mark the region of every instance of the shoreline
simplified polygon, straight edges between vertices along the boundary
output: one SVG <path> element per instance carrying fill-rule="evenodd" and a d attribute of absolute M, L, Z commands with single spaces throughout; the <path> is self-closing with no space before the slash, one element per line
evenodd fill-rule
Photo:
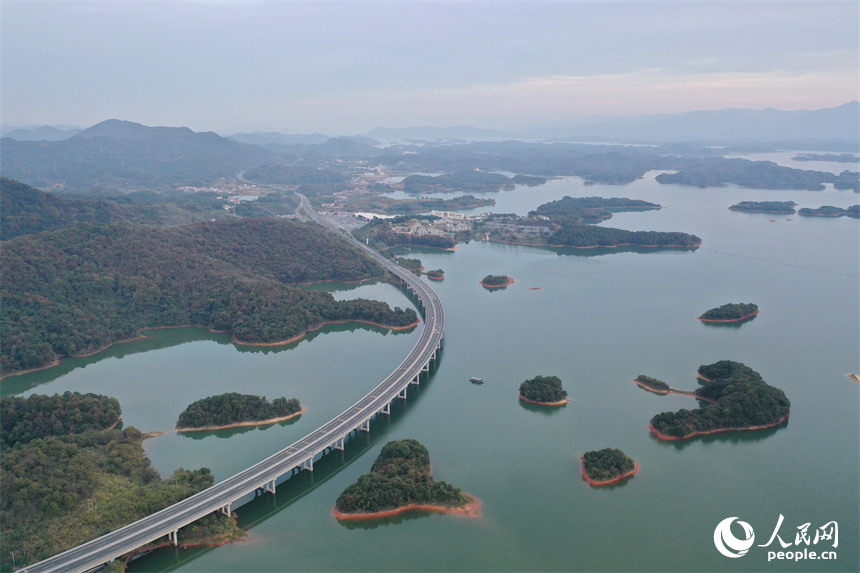
<path fill-rule="evenodd" d="M 304 331 L 291 339 L 269 343 L 240 341 L 231 336 L 231 343 L 242 346 L 280 346 L 299 341 L 311 333 L 330 325 L 355 323 L 369 325 L 396 331 L 407 330 L 418 326 L 421 322 L 420 318 L 410 325 L 402 326 L 390 326 L 370 321 L 358 320 L 329 321 Z M 86 354 L 64 355 L 58 357 L 49 364 L 35 368 L 0 374 L 0 380 L 7 378 L 49 369 L 60 365 L 64 358 L 84 358 L 93 356 L 117 345 L 148 339 L 147 335 L 141 334 L 128 339 L 118 341 Z M 140 331 L 192 328 L 200 328 L 214 334 L 222 334 L 231 332 L 226 330 L 216 330 L 204 326 L 191 324 L 165 326 L 143 327 Z"/>
<path fill-rule="evenodd" d="M 564 245 L 537 243 L 504 241 L 499 239 L 491 239 L 488 241 L 506 244 L 528 246 L 535 246 L 561 248 L 587 249 L 602 248 L 612 248 L 632 246 L 650 248 L 697 248 L 701 247 L 702 242 L 692 245 L 646 245 L 631 243 L 621 243 L 614 245 L 604 245 L 582 246 Z"/>
<path fill-rule="evenodd" d="M 733 319 L 706 319 L 701 317 L 696 317 L 696 319 L 702 322 L 713 323 L 729 323 L 740 322 L 756 316 L 760 314 L 760 310 L 756 310 L 756 311 L 745 316 Z"/>
<path fill-rule="evenodd" d="M 776 427 L 784 423 L 788 420 L 788 416 L 783 416 L 780 420 L 774 423 L 765 425 L 741 427 L 739 428 L 723 428 L 706 431 L 697 431 L 683 437 L 667 436 L 649 424 L 648 428 L 656 437 L 662 440 L 671 441 L 683 440 L 702 435 L 707 435 L 726 432 L 739 431 L 749 431 L 767 429 Z"/>
<path fill-rule="evenodd" d="M 508 277 L 506 283 L 498 285 L 493 285 L 487 284 L 480 280 L 479 283 L 486 288 L 505 288 L 515 283 L 515 281 L 512 277 Z"/>
<path fill-rule="evenodd" d="M 860 383 L 860 374 L 857 374 L 849 373 L 845 375 L 850 379 L 858 383 Z"/>
<path fill-rule="evenodd" d="M 519 399 L 532 404 L 547 406 L 561 406 L 566 404 L 570 401 L 569 397 L 561 401 L 553 402 L 541 402 L 528 399 L 519 394 Z"/>
<path fill-rule="evenodd" d="M 451 506 L 426 504 L 411 504 L 399 507 L 394 509 L 368 513 L 342 513 L 335 508 L 331 511 L 335 518 L 341 521 L 375 519 L 393 516 L 410 511 L 425 511 L 437 513 L 463 515 L 469 517 L 479 517 L 480 507 L 481 503 L 479 499 L 469 494 L 462 494 L 470 500 L 463 506 Z"/>
<path fill-rule="evenodd" d="M 633 476 L 639 471 L 640 465 L 636 462 L 634 462 L 634 469 L 629 472 L 622 474 L 611 479 L 603 481 L 590 478 L 587 474 L 584 463 L 584 457 L 580 456 L 581 464 L 582 477 L 592 486 L 596 487 L 614 484 Z"/>
<path fill-rule="evenodd" d="M 225 429 L 240 427 L 255 426 L 272 424 L 288 420 L 298 416 L 308 411 L 306 407 L 301 407 L 301 410 L 295 413 L 285 416 L 258 421 L 252 421 L 238 422 L 230 424 L 214 426 L 208 426 L 192 428 L 181 428 L 177 426 L 173 430 L 179 433 L 183 433 L 201 431 L 207 431 Z"/>

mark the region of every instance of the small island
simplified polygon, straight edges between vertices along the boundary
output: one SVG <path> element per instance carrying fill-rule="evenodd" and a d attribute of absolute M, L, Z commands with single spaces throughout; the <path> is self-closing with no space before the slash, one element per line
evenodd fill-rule
<path fill-rule="evenodd" d="M 701 386 L 693 392 L 696 397 L 709 402 L 705 406 L 691 410 L 683 409 L 676 412 L 664 412 L 653 417 L 649 426 L 650 431 L 661 440 L 678 440 L 720 432 L 764 429 L 778 426 L 787 421 L 790 409 L 790 402 L 783 391 L 764 382 L 759 373 L 739 362 L 724 360 L 713 364 L 700 366 L 697 373 Z"/>
<path fill-rule="evenodd" d="M 460 489 L 441 481 L 432 479 L 429 451 L 421 443 L 412 438 L 388 442 L 383 448 L 369 472 L 360 476 L 357 481 L 346 488 L 337 499 L 333 513 L 338 520 L 370 519 L 390 516 L 409 511 L 418 510 L 478 516 L 479 503 L 476 498 L 462 493 Z"/>
<path fill-rule="evenodd" d="M 658 394 L 665 395 L 671 393 L 671 387 L 666 382 L 647 376 L 641 374 L 632 380 L 636 383 L 636 384 L 648 391 Z"/>
<path fill-rule="evenodd" d="M 480 282 L 481 285 L 487 288 L 504 288 L 515 283 L 514 279 L 505 275 L 486 275 Z"/>
<path fill-rule="evenodd" d="M 639 469 L 639 465 L 619 449 L 605 448 L 601 450 L 587 452 L 581 457 L 583 478 L 592 486 L 600 486 L 613 484 L 635 475 Z"/>
<path fill-rule="evenodd" d="M 795 161 L 824 161 L 844 163 L 856 163 L 860 162 L 860 158 L 852 154 L 844 153 L 839 155 L 835 154 L 825 154 L 803 153 L 791 158 Z"/>
<path fill-rule="evenodd" d="M 803 208 L 798 211 L 798 215 L 809 217 L 830 217 L 832 218 L 846 216 L 853 218 L 860 218 L 860 205 L 854 205 L 845 209 L 832 206 L 823 206 L 815 209 L 809 208 Z"/>
<path fill-rule="evenodd" d="M 797 203 L 790 201 L 765 201 L 761 202 L 747 201 L 742 201 L 729 207 L 730 210 L 749 212 L 754 212 L 780 214 L 794 214 Z"/>
<path fill-rule="evenodd" d="M 270 424 L 287 420 L 303 413 L 306 409 L 300 406 L 299 400 L 282 397 L 269 402 L 264 397 L 235 393 L 226 393 L 205 398 L 192 403 L 180 414 L 176 427 L 177 432 L 203 431 L 248 426 Z"/>
<path fill-rule="evenodd" d="M 536 376 L 535 378 L 524 381 L 520 386 L 519 391 L 519 398 L 524 401 L 536 404 L 550 406 L 558 406 L 566 404 L 569 400 L 567 393 L 562 387 L 562 382 L 557 376 Z"/>
<path fill-rule="evenodd" d="M 436 269 L 434 270 L 426 271 L 426 276 L 431 280 L 444 280 L 444 273 L 443 269 Z"/>
<path fill-rule="evenodd" d="M 740 303 L 734 304 L 730 303 L 707 311 L 696 319 L 703 322 L 716 323 L 732 323 L 744 321 L 758 315 L 760 311 L 756 305 L 751 303 Z"/>

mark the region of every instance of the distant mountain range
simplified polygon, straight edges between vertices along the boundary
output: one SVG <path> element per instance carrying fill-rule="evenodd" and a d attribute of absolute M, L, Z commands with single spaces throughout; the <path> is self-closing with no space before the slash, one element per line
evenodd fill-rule
<path fill-rule="evenodd" d="M 66 139 L 73 136 L 83 130 L 79 127 L 59 126 L 51 126 L 45 125 L 43 126 L 22 128 L 4 129 L 2 137 L 8 137 L 20 141 L 58 141 Z"/>
<path fill-rule="evenodd" d="M 501 131 L 485 129 L 462 125 L 442 128 L 429 126 L 419 127 L 394 128 L 378 127 L 362 135 L 379 140 L 398 140 L 402 141 L 415 140 L 432 140 L 436 141 L 455 140 L 477 141 L 488 140 L 495 140 L 509 138 L 510 134 Z"/>
<path fill-rule="evenodd" d="M 608 118 L 600 120 L 584 120 L 578 123 L 564 123 L 543 131 L 544 136 L 553 134 L 561 141 L 608 139 L 616 141 L 657 143 L 676 142 L 738 143 L 745 142 L 792 142 L 809 141 L 857 143 L 860 138 L 860 105 L 856 100 L 837 107 L 815 110 L 782 111 L 770 108 L 764 110 L 736 109 Z"/>

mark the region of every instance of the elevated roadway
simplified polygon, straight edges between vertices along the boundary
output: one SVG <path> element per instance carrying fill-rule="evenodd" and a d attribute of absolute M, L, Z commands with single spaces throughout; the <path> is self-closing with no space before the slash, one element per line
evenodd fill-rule
<path fill-rule="evenodd" d="M 422 372 L 427 372 L 441 347 L 444 323 L 444 314 L 441 302 L 433 290 L 416 276 L 355 239 L 332 226 L 313 210 L 306 197 L 300 195 L 303 207 L 313 220 L 331 230 L 368 254 L 404 283 L 417 298 L 423 310 L 425 324 L 418 341 L 404 361 L 383 381 L 366 395 L 339 415 L 303 438 L 247 469 L 167 508 L 84 544 L 22 569 L 28 573 L 59 572 L 84 572 L 96 568 L 149 543 L 166 536 L 178 544 L 178 530 L 215 510 L 230 514 L 233 504 L 258 491 L 274 493 L 278 479 L 297 470 L 313 470 L 313 461 L 334 449 L 344 450 L 346 438 L 354 431 L 370 431 L 370 420 L 378 414 L 389 414 L 392 401 L 406 398 L 408 385 L 418 383 Z"/>

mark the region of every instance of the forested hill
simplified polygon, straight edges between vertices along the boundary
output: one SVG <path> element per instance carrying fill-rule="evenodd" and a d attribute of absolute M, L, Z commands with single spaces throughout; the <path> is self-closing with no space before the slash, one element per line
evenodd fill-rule
<path fill-rule="evenodd" d="M 137 192 L 109 199 L 81 197 L 51 193 L 40 190 L 11 179 L 0 177 L 0 240 L 7 240 L 22 235 L 60 228 L 83 222 L 96 223 L 130 222 L 152 224 L 182 224 L 225 217 L 227 213 L 223 208 L 224 202 L 210 194 L 194 193 L 173 197 L 152 192 Z"/>
<path fill-rule="evenodd" d="M 127 224 L 84 225 L 19 237 L 2 243 L 0 254 L 2 277 L 2 355 L 0 361 L 4 373 L 46 365 L 59 356 L 86 354 L 136 335 L 142 328 L 193 324 L 233 333 L 235 339 L 248 342 L 275 342 L 291 338 L 329 321 L 360 320 L 401 327 L 416 322 L 414 310 L 401 311 L 377 301 L 336 301 L 329 293 L 304 291 L 287 284 L 327 280 L 355 281 L 384 275 L 384 270 L 372 260 L 317 226 L 276 219 L 231 219 L 175 227 L 150 227 Z"/>
<path fill-rule="evenodd" d="M 3 139 L 2 175 L 40 187 L 61 184 L 67 188 L 76 190 L 98 188 L 121 189 L 172 189 L 179 186 L 208 184 L 222 177 L 232 177 L 242 170 L 282 160 L 284 155 L 253 145 L 248 145 L 223 138 L 214 133 L 197 133 L 187 128 L 150 127 L 127 121 L 109 120 L 89 128 L 66 140 L 50 142 Z"/>

